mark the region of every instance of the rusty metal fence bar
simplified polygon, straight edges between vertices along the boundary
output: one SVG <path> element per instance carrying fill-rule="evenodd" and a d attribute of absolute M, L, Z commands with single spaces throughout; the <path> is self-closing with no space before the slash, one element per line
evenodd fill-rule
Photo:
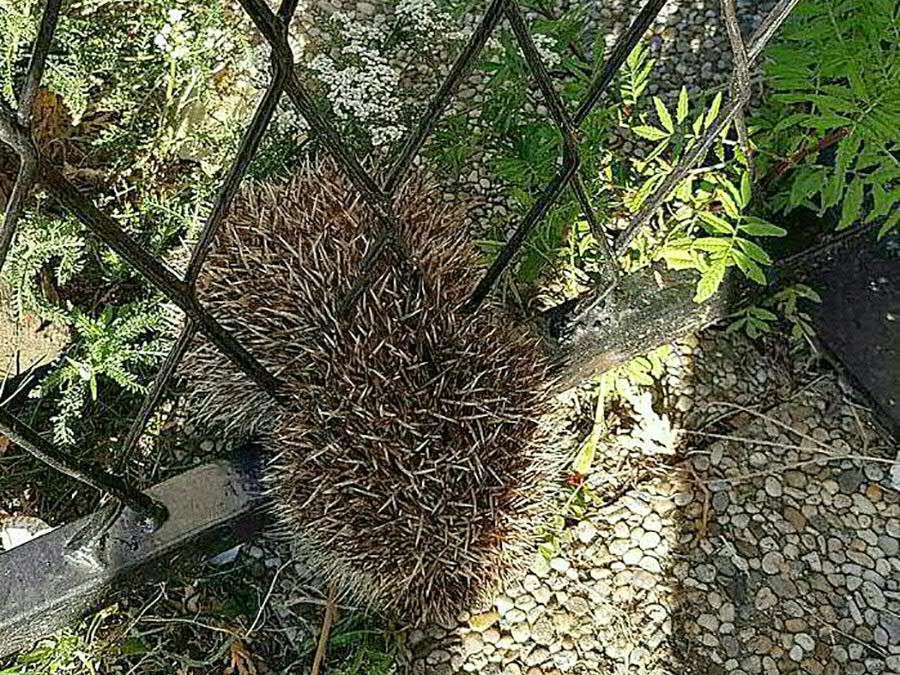
<path fill-rule="evenodd" d="M 277 107 L 284 89 L 285 75 L 284 70 L 277 70 L 258 105 L 241 141 L 237 155 L 219 191 L 212 211 L 206 222 L 189 261 L 184 281 L 193 287 L 196 282 L 220 224 L 224 218 Z M 197 324 L 188 318 L 175 343 L 167 355 L 129 430 L 118 462 L 121 467 L 136 447 L 179 364 L 197 331 Z M 278 13 L 284 25 L 288 24 L 295 10 L 298 0 L 285 0 Z"/>
<path fill-rule="evenodd" d="M 276 13 L 262 0 L 239 0 L 243 8 L 271 48 L 271 78 L 240 143 L 239 149 L 215 199 L 183 279 L 144 251 L 137 242 L 77 190 L 37 149 L 30 130 L 33 101 L 39 88 L 60 12 L 61 0 L 46 1 L 16 111 L 0 100 L 0 138 L 19 158 L 19 169 L 0 229 L 0 269 L 5 261 L 29 193 L 39 185 L 185 313 L 185 324 L 159 370 L 131 426 L 115 464 L 120 468 L 137 444 L 192 340 L 200 333 L 275 400 L 285 399 L 276 376 L 263 366 L 197 301 L 195 286 L 210 247 L 266 131 L 282 95 L 288 96 L 326 152 L 335 160 L 376 216 L 374 236 L 349 293 L 341 301 L 342 310 L 351 312 L 355 299 L 366 290 L 375 265 L 389 248 L 397 254 L 398 264 L 414 267 L 399 236 L 392 203 L 414 161 L 501 20 L 506 19 L 523 54 L 528 71 L 560 135 L 562 152 L 556 174 L 538 195 L 472 293 L 462 311 L 475 312 L 526 241 L 529 234 L 567 188 L 572 191 L 605 256 L 605 265 L 614 279 L 611 288 L 621 276 L 616 260 L 682 177 L 707 152 L 715 137 L 736 117 L 740 121 L 749 97 L 749 68 L 798 0 L 779 0 L 746 46 L 741 36 L 733 0 L 723 0 L 723 14 L 736 63 L 730 100 L 700 143 L 669 176 L 611 246 L 599 226 L 579 172 L 578 129 L 600 101 L 623 63 L 658 15 L 667 0 L 647 0 L 611 52 L 574 113 L 570 113 L 558 93 L 530 33 L 519 0 L 491 0 L 480 21 L 419 120 L 402 144 L 397 157 L 378 180 L 349 149 L 338 130 L 330 123 L 297 73 L 288 40 L 288 30 L 298 0 L 283 0 Z M 49 466 L 110 495 L 157 527 L 167 518 L 164 507 L 109 471 L 87 464 L 43 439 L 39 433 L 6 411 L 0 410 L 0 432 Z M 739 143 L 747 139 L 739 129 Z"/>
<path fill-rule="evenodd" d="M 523 244 L 529 234 L 561 194 L 566 185 L 574 179 L 575 190 L 587 221 L 593 223 L 595 219 L 577 175 L 578 151 L 575 143 L 574 156 L 570 161 L 574 166 L 564 163 L 517 226 L 513 234 L 476 287 L 465 307 L 466 311 L 474 311 L 482 303 Z M 648 0 L 627 31 L 618 41 L 599 75 L 590 86 L 586 97 L 572 118 L 569 129 L 560 132 L 564 134 L 564 152 L 573 141 L 574 129 L 581 125 L 598 103 L 619 69 L 665 4 L 666 0 Z M 535 72 L 532 67 L 532 72 L 542 88 L 553 86 L 545 72 Z M 526 35 L 518 38 L 521 46 L 523 39 L 534 46 L 526 30 Z M 605 235 L 601 234 L 597 240 L 605 245 Z M 614 268 L 618 268 L 613 257 L 608 264 Z M 542 79 L 542 73 L 547 79 Z"/>
<path fill-rule="evenodd" d="M 615 252 L 618 256 L 626 251 L 642 227 L 646 224 L 672 191 L 684 180 L 690 170 L 696 166 L 708 153 L 714 141 L 734 118 L 742 118 L 744 109 L 748 103 L 749 86 L 745 87 L 741 82 L 743 78 L 743 66 L 739 61 L 736 65 L 732 88 L 738 95 L 730 97 L 728 104 L 721 109 L 701 140 L 668 175 L 645 202 L 639 212 L 632 217 L 626 228 L 619 236 L 616 242 Z M 800 0 L 779 0 L 752 35 L 746 54 L 748 63 L 754 63 L 777 30 Z M 740 28 L 736 25 L 737 15 L 729 10 L 724 13 L 725 24 L 733 26 L 729 30 L 729 35 L 735 34 L 740 37 Z M 736 41 L 732 38 L 733 50 L 738 48 Z M 723 0 L 727 5 L 735 0 Z"/>

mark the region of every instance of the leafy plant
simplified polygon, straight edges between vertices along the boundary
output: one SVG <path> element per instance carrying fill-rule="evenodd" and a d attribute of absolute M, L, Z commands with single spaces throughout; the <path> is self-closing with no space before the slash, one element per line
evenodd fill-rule
<path fill-rule="evenodd" d="M 78 631 L 66 628 L 46 639 L 41 641 L 30 651 L 19 654 L 14 666 L 0 670 L 0 675 L 63 675 L 67 673 L 74 675 L 94 675 L 100 672 L 105 645 L 91 643 Z"/>
<path fill-rule="evenodd" d="M 750 337 L 755 339 L 763 333 L 771 332 L 773 324 L 779 320 L 779 314 L 790 327 L 791 336 L 796 340 L 813 338 L 815 334 L 809 314 L 801 310 L 799 306 L 803 300 L 820 304 L 822 298 L 815 290 L 804 284 L 794 284 L 779 291 L 763 303 L 766 307 L 753 305 L 742 309 L 732 315 L 733 321 L 729 324 L 727 332 L 742 330 Z"/>
<path fill-rule="evenodd" d="M 32 18 L 38 3 L 34 0 L 0 0 L 0 32 L 4 37 L 3 47 L 0 51 L 0 90 L 4 99 L 12 105 L 15 101 L 15 97 L 12 82 L 20 53 L 29 45 L 36 35 L 36 25 Z"/>
<path fill-rule="evenodd" d="M 28 652 L 20 654 L 15 665 L 0 671 L 0 675 L 54 675 L 87 673 L 92 675 L 99 672 L 100 659 L 94 646 L 88 644 L 84 637 L 71 629 L 64 629 L 53 636 L 40 642 L 35 648 Z"/>
<path fill-rule="evenodd" d="M 610 279 L 603 240 L 625 226 L 682 157 L 695 147 L 718 113 L 723 98 L 719 93 L 705 105 L 690 100 L 683 88 L 673 111 L 658 97 L 645 100 L 655 62 L 648 48 L 640 42 L 627 59 L 618 76 L 618 97 L 587 116 L 580 133 L 581 176 L 598 223 L 593 227 L 584 219 L 576 196 L 567 190 L 529 237 L 515 271 L 518 282 L 533 283 L 552 264 L 567 296 Z M 754 238 L 784 235 L 784 230 L 750 214 L 751 186 L 745 158 L 728 138 L 726 128 L 712 151 L 718 161 L 695 171 L 667 197 L 662 209 L 622 261 L 629 272 L 660 259 L 671 268 L 697 270 L 700 274 L 695 301 L 702 302 L 714 293 L 730 266 L 759 283 L 766 283 L 763 267 L 772 261 Z M 506 185 L 513 214 L 522 216 L 557 170 L 561 152 L 559 132 L 542 105 L 521 51 L 511 34 L 501 33 L 496 43 L 487 49 L 481 67 L 489 78 L 483 103 L 474 102 L 445 121 L 439 132 L 434 159 L 459 172 L 481 152 L 487 158 L 494 177 Z M 566 14 L 533 22 L 531 32 L 545 44 L 544 57 L 565 101 L 573 108 L 585 98 L 588 86 L 601 65 L 605 42 L 598 34 L 591 57 L 578 50 L 578 36 L 583 34 L 583 14 L 577 7 Z M 486 237 L 481 242 L 488 257 L 503 247 L 505 236 Z M 509 222 L 506 216 L 498 227 L 504 235 Z M 621 136 L 633 138 L 623 147 Z"/>
<path fill-rule="evenodd" d="M 860 221 L 867 223 L 882 219 L 880 237 L 895 229 L 900 221 L 900 135 L 900 15 L 900 7 L 891 0 L 806 0 L 800 3 L 784 26 L 778 43 L 767 50 L 766 78 L 773 91 L 755 122 L 760 130 L 761 165 L 773 180 L 785 176 L 783 187 L 777 194 L 775 206 L 786 211 L 803 205 L 822 214 L 830 208 L 839 208 L 838 229 L 842 229 Z"/>
<path fill-rule="evenodd" d="M 59 22 L 38 101 L 44 106 L 37 117 L 43 125 L 35 134 L 52 161 L 149 253 L 170 263 L 182 261 L 172 254 L 198 233 L 224 165 L 233 150 L 257 92 L 254 78 L 260 67 L 245 16 L 225 0 L 202 4 L 148 0 L 137 13 L 126 3 L 86 0 L 66 5 Z M 39 193 L 22 220 L 3 272 L 15 315 L 31 314 L 71 330 L 72 342 L 40 388 L 57 409 L 51 413 L 58 442 L 71 442 L 82 410 L 102 382 L 136 393 L 148 367 L 164 348 L 163 313 L 167 309 L 153 289 L 113 252 L 85 232 L 77 221 Z M 0 0 L 0 90 L 10 103 L 21 81 L 44 2 Z M 0 172 L 8 172 L 6 152 L 0 156 Z"/>
<path fill-rule="evenodd" d="M 428 155 L 444 175 L 456 179 L 488 178 L 505 186 L 506 206 L 514 217 L 520 217 L 532 207 L 535 196 L 557 171 L 561 148 L 559 131 L 547 112 L 546 105 L 512 31 L 502 25 L 481 52 L 475 71 L 482 84 L 478 96 L 465 83 L 466 94 L 439 123 L 426 149 Z M 602 62 L 603 41 L 599 35 L 592 53 L 583 46 L 585 8 L 577 5 L 564 13 L 556 13 L 541 1 L 527 4 L 535 17 L 530 23 L 532 37 L 561 97 L 573 110 L 583 99 L 590 81 Z M 566 192 L 530 235 L 517 264 L 517 278 L 526 283 L 535 282 L 548 264 L 554 262 L 577 217 L 578 205 L 573 194 Z M 602 107 L 590 114 L 581 126 L 582 158 L 585 166 L 596 163 L 594 158 L 606 144 L 606 135 L 614 118 L 613 113 Z M 508 210 L 484 228 L 480 242 L 486 257 L 491 257 L 503 244 L 510 217 Z M 446 2 L 450 14 L 459 14 L 467 9 L 466 3 Z M 487 168 L 486 172 L 473 171 L 478 167 Z"/>
<path fill-rule="evenodd" d="M 619 89 L 623 104 L 632 107 L 638 103 L 651 81 L 650 76 L 656 60 L 650 56 L 650 50 L 642 43 L 638 43 L 629 55 L 623 65 L 619 75 Z"/>
<path fill-rule="evenodd" d="M 720 285 L 728 268 L 736 267 L 748 278 L 760 284 L 767 283 L 763 267 L 771 263 L 770 256 L 753 238 L 784 236 L 784 229 L 748 213 L 752 198 L 752 184 L 746 160 L 727 138 L 727 128 L 720 136 L 712 152 L 720 162 L 696 169 L 667 196 L 656 219 L 656 227 L 647 228 L 637 240 L 627 264 L 628 269 L 635 269 L 653 260 L 663 261 L 671 269 L 694 269 L 700 273 L 694 301 L 703 302 L 713 295 Z M 721 93 L 714 96 L 708 106 L 697 108 L 690 100 L 686 89 L 682 87 L 674 110 L 670 110 L 659 97 L 652 97 L 652 116 L 646 112 L 626 115 L 622 122 L 631 133 L 653 145 L 643 157 L 624 159 L 625 167 L 618 172 L 621 180 L 610 183 L 605 192 L 614 201 L 621 203 L 623 212 L 628 216 L 637 213 L 685 153 L 692 150 L 712 124 L 720 109 L 722 98 Z M 632 96 L 634 78 L 629 78 L 623 96 Z"/>
<path fill-rule="evenodd" d="M 763 286 L 767 281 L 762 266 L 771 264 L 771 257 L 751 237 L 778 237 L 786 235 L 786 230 L 767 221 L 744 213 L 750 204 L 751 192 L 749 171 L 744 170 L 738 187 L 723 175 L 711 178 L 708 184 L 689 194 L 684 186 L 680 188 L 684 200 L 675 213 L 676 226 L 666 238 L 664 245 L 657 250 L 656 258 L 664 260 L 670 269 L 696 269 L 701 272 L 694 299 L 698 303 L 706 300 L 714 294 L 720 285 L 728 268 L 736 266 L 746 277 Z"/>
<path fill-rule="evenodd" d="M 397 646 L 391 632 L 376 624 L 368 616 L 357 614 L 349 616 L 337 625 L 329 640 L 329 649 L 335 662 L 330 669 L 337 675 L 390 675 L 396 672 L 396 660 L 395 655 Z"/>
<path fill-rule="evenodd" d="M 83 237 L 81 224 L 73 218 L 54 218 L 40 211 L 33 211 L 19 224 L 19 234 L 3 269 L 3 280 L 11 290 L 11 301 L 9 310 L 18 318 L 30 313 L 52 322 L 68 323 L 65 310 L 51 298 L 56 295 L 50 284 L 57 288 L 65 285 L 84 269 L 86 253 L 86 245 Z"/>
<path fill-rule="evenodd" d="M 571 525 L 582 519 L 590 506 L 604 502 L 590 479 L 598 457 L 604 458 L 603 449 L 611 426 L 615 426 L 617 417 L 614 406 L 624 401 L 634 412 L 634 418 L 640 429 L 639 438 L 616 437 L 616 444 L 626 446 L 631 442 L 639 446 L 642 452 L 670 452 L 676 438 L 666 415 L 658 415 L 652 408 L 652 390 L 664 375 L 666 360 L 672 352 L 672 345 L 665 344 L 599 375 L 590 394 L 596 396 L 590 431 L 575 451 L 557 508 L 537 530 L 540 538 L 539 553 L 549 560 L 559 553 L 561 545 L 570 534 Z"/>
<path fill-rule="evenodd" d="M 92 317 L 77 309 L 71 310 L 70 318 L 75 337 L 73 345 L 61 358 L 61 363 L 30 393 L 35 397 L 48 397 L 58 393 L 58 411 L 51 419 L 54 425 L 54 437 L 57 443 L 72 444 L 75 440 L 71 422 L 80 415 L 87 399 L 97 401 L 99 378 L 106 378 L 130 393 L 140 393 L 145 390 L 143 369 L 156 364 L 163 354 L 163 346 L 156 340 L 161 320 L 159 312 L 149 305 L 132 304 L 119 307 L 108 307 L 97 317 Z"/>

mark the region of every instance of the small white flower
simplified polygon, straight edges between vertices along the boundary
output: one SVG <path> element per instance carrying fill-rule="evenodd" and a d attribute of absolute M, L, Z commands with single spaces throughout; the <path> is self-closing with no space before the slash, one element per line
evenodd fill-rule
<path fill-rule="evenodd" d="M 557 66 L 561 61 L 561 56 L 556 52 L 557 46 L 557 41 L 552 37 L 542 34 L 534 34 L 532 39 L 545 65 L 551 68 Z"/>
<path fill-rule="evenodd" d="M 169 22 L 173 24 L 180 22 L 185 16 L 185 10 L 173 8 L 168 10 Z"/>
<path fill-rule="evenodd" d="M 436 31 L 449 28 L 450 16 L 440 11 L 433 0 L 400 0 L 395 10 L 397 16 L 408 23 L 409 28 L 422 36 L 433 37 Z"/>

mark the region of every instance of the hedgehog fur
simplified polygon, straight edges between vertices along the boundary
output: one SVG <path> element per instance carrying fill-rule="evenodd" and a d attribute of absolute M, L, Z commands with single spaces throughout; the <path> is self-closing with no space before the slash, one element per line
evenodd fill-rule
<path fill-rule="evenodd" d="M 344 595 L 415 623 L 448 617 L 474 602 L 523 559 L 521 548 L 531 533 L 536 487 L 549 472 L 539 424 L 545 401 L 546 365 L 536 340 L 488 304 L 472 317 L 458 311 L 477 281 L 478 265 L 464 226 L 467 203 L 447 199 L 436 186 L 416 175 L 396 195 L 394 210 L 408 258 L 388 250 L 375 266 L 369 286 L 345 316 L 337 308 L 351 287 L 378 225 L 375 216 L 331 163 L 305 166 L 285 183 L 248 186 L 240 193 L 220 230 L 199 281 L 198 298 L 284 385 L 288 403 L 277 405 L 208 343 L 194 346 L 183 364 L 190 381 L 187 407 L 199 425 L 235 441 L 255 439 L 274 457 L 266 472 L 281 527 L 290 537 L 299 559 L 306 560 L 322 581 L 333 581 Z"/>

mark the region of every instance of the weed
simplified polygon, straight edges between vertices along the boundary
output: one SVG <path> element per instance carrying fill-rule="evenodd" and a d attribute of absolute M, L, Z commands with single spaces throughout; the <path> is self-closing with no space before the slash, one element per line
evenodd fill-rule
<path fill-rule="evenodd" d="M 808 0 L 800 3 L 784 26 L 780 40 L 767 51 L 766 80 L 773 90 L 754 120 L 760 134 L 761 164 L 770 181 L 783 178 L 775 194 L 773 207 L 786 211 L 805 206 L 821 214 L 833 208 L 839 212 L 837 226 L 841 230 L 855 223 L 881 220 L 880 237 L 895 229 L 900 221 L 900 167 L 897 160 L 900 98 L 900 8 L 891 0 Z"/>

